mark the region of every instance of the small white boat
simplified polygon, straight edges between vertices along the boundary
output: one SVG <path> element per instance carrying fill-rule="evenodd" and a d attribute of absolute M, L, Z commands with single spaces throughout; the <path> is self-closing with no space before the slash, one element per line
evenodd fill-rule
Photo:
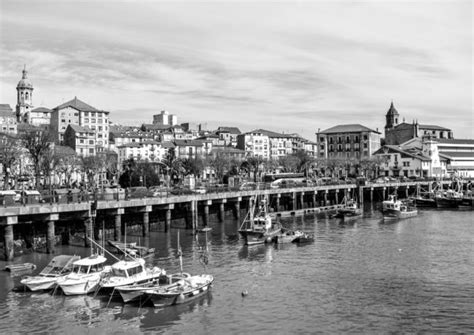
<path fill-rule="evenodd" d="M 157 279 L 147 283 L 122 286 L 117 287 L 116 289 L 120 294 L 125 304 L 133 301 L 142 300 L 146 300 L 141 298 L 146 296 L 146 291 L 152 289 L 160 287 L 162 288 L 171 287 L 180 281 L 184 284 L 183 280 L 191 277 L 191 275 L 187 273 L 179 273 L 175 274 L 169 275 L 164 275 Z"/>
<path fill-rule="evenodd" d="M 161 276 L 166 275 L 166 271 L 158 267 L 147 268 L 145 265 L 145 260 L 141 258 L 130 260 L 131 261 L 123 260 L 114 263 L 111 267 L 111 271 L 104 277 L 100 283 L 100 287 L 104 289 L 112 289 L 117 287 L 126 285 L 139 284 L 152 281 L 157 279 Z"/>
<path fill-rule="evenodd" d="M 71 273 L 58 279 L 57 283 L 65 295 L 78 295 L 87 294 L 94 291 L 98 286 L 105 273 L 111 269 L 103 266 L 107 259 L 101 255 L 92 255 L 88 257 L 77 261 L 73 263 L 73 269 Z"/>
<path fill-rule="evenodd" d="M 389 200 L 383 201 L 382 206 L 383 217 L 387 220 L 392 219 L 400 219 L 412 217 L 417 216 L 418 212 L 415 208 L 409 207 L 409 205 L 402 201 L 396 199 L 396 196 L 390 194 Z"/>
<path fill-rule="evenodd" d="M 210 289 L 214 279 L 212 275 L 204 274 L 200 275 L 195 275 L 179 281 L 174 284 L 163 287 L 157 287 L 153 289 L 146 290 L 145 293 L 148 299 L 152 302 L 155 307 L 163 307 L 186 303 L 206 294 Z"/>
<path fill-rule="evenodd" d="M 67 274 L 72 270 L 72 264 L 76 261 L 80 259 L 80 256 L 60 255 L 53 258 L 47 266 L 36 276 L 28 276 L 23 278 L 20 282 L 22 285 L 26 286 L 29 290 L 34 291 L 48 290 L 54 288 L 56 284 L 58 278 Z"/>

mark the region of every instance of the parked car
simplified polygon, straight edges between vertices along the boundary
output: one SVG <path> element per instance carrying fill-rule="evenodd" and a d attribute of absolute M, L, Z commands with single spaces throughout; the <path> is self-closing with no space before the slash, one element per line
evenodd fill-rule
<path fill-rule="evenodd" d="M 241 185 L 240 185 L 239 189 L 242 190 L 256 190 L 258 185 L 257 183 L 253 182 L 246 182 Z"/>
<path fill-rule="evenodd" d="M 168 194 L 169 190 L 167 187 L 159 186 L 153 186 L 148 189 L 148 191 L 149 195 L 153 197 L 165 196 Z"/>
<path fill-rule="evenodd" d="M 207 189 L 203 186 L 198 186 L 200 187 L 196 187 L 194 190 L 194 192 L 199 194 L 203 194 L 207 193 Z"/>

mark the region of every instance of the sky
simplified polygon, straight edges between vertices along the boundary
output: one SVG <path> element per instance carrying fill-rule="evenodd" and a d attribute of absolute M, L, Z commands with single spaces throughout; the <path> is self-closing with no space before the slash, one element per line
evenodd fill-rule
<path fill-rule="evenodd" d="M 33 106 L 53 108 L 75 97 L 99 109 L 110 111 L 110 119 L 117 124 L 136 125 L 152 122 L 153 115 L 165 110 L 178 116 L 178 122 L 200 123 L 211 130 L 221 126 L 237 126 L 243 131 L 261 128 L 283 133 L 298 133 L 310 140 L 315 140 L 315 132 L 340 124 L 357 123 L 383 132 L 386 113 L 392 100 L 402 119 L 410 123 L 417 119 L 420 124 L 433 124 L 451 128 L 456 138 L 473 138 L 473 6 L 470 1 L 382 1 L 256 1 L 222 2 L 146 1 L 0 0 L 0 102 L 16 106 L 16 87 L 25 64 L 34 87 Z"/>

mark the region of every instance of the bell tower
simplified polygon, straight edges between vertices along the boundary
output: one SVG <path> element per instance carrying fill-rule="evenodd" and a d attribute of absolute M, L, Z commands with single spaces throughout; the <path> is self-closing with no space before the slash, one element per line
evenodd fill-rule
<path fill-rule="evenodd" d="M 389 109 L 387 112 L 386 117 L 386 121 L 385 130 L 394 128 L 394 127 L 398 125 L 399 115 L 398 111 L 395 108 L 392 101 Z"/>
<path fill-rule="evenodd" d="M 29 123 L 30 112 L 33 108 L 32 102 L 33 86 L 28 79 L 28 73 L 26 69 L 26 64 L 22 72 L 22 79 L 18 83 L 17 88 L 16 86 L 17 92 L 17 98 L 16 113 L 18 123 L 22 122 Z"/>

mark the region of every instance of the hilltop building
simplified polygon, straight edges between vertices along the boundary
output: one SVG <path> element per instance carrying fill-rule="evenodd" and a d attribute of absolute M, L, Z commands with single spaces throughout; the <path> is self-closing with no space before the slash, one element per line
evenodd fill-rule
<path fill-rule="evenodd" d="M 17 119 L 12 109 L 9 104 L 0 104 L 0 131 L 1 133 L 12 134 L 17 134 Z"/>
<path fill-rule="evenodd" d="M 411 124 L 404 121 L 400 123 L 400 116 L 392 101 L 389 109 L 386 114 L 385 137 L 385 144 L 390 145 L 400 145 L 412 139 L 429 135 L 433 138 L 444 139 L 453 139 L 453 133 L 451 129 L 435 125 L 426 125 L 418 124 L 418 121 L 413 121 Z"/>
<path fill-rule="evenodd" d="M 51 130 L 56 139 L 57 143 L 64 143 L 64 134 L 68 125 L 76 125 L 90 129 L 95 135 L 95 144 L 97 148 L 96 152 L 100 152 L 107 148 L 109 143 L 109 112 L 107 111 L 99 110 L 76 98 L 75 98 L 54 108 L 51 114 Z"/>
<path fill-rule="evenodd" d="M 381 147 L 381 134 L 378 130 L 374 130 L 359 124 L 346 124 L 342 125 L 338 125 L 316 133 L 318 148 L 318 157 L 328 159 L 336 158 L 355 159 L 368 158 Z"/>
<path fill-rule="evenodd" d="M 159 114 L 153 115 L 153 124 L 155 125 L 172 126 L 177 125 L 178 121 L 177 120 L 177 116 L 169 113 L 169 112 L 164 110 Z"/>

